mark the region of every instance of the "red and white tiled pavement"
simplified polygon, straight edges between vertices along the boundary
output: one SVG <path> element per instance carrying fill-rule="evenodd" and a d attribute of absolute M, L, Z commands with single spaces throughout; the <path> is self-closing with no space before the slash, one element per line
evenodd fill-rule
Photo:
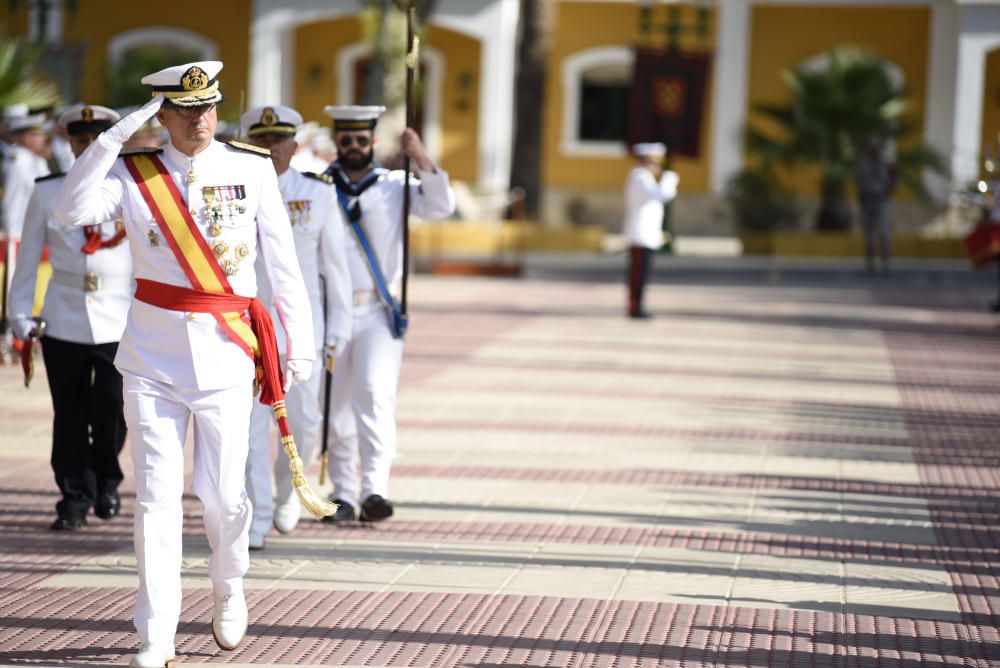
<path fill-rule="evenodd" d="M 291 537 L 271 535 L 248 573 L 249 637 L 236 652 L 219 651 L 210 634 L 211 595 L 206 576 L 208 551 L 195 499 L 187 500 L 184 609 L 177 646 L 184 666 L 222 663 L 263 666 L 825 666 L 850 668 L 1000 665 L 1000 332 L 962 282 L 730 280 L 652 286 L 650 323 L 621 318 L 623 290 L 616 282 L 418 277 L 413 281 L 414 305 L 399 404 L 400 450 L 391 487 L 399 515 L 378 527 L 333 527 L 306 519 Z M 50 410 L 43 376 L 27 391 L 9 366 L 0 373 L 0 665 L 121 666 L 137 646 L 130 619 L 135 577 L 131 545 L 131 484 L 126 482 L 124 516 L 71 535 L 48 532 L 56 496 L 47 462 Z"/>

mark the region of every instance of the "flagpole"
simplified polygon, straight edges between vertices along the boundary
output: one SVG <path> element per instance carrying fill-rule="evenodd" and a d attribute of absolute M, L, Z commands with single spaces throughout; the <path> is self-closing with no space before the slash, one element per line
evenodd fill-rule
<path fill-rule="evenodd" d="M 403 7 L 406 13 L 407 38 L 407 45 L 405 61 L 406 71 L 405 102 L 405 120 L 407 128 L 411 128 L 414 122 L 413 87 L 414 77 L 418 59 L 418 48 L 414 33 L 413 18 L 415 10 L 415 0 L 408 0 Z M 403 154 L 404 182 L 402 223 L 403 255 L 403 267 L 401 289 L 400 311 L 404 323 L 408 312 L 408 283 L 410 244 L 409 235 L 410 197 L 410 181 L 411 171 L 410 156 Z"/>

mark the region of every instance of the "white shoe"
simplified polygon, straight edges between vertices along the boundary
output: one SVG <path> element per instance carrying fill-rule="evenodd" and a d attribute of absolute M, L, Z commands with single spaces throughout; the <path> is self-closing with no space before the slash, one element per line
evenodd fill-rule
<path fill-rule="evenodd" d="M 281 534 L 287 534 L 293 531 L 297 525 L 301 516 L 301 503 L 296 493 L 293 491 L 288 500 L 284 503 L 277 505 L 274 510 L 273 521 L 275 527 Z"/>
<path fill-rule="evenodd" d="M 213 636 L 219 647 L 225 650 L 233 650 L 240 644 L 246 633 L 248 626 L 248 610 L 242 593 L 224 596 L 214 595 L 214 610 L 212 622 Z"/>
<path fill-rule="evenodd" d="M 148 644 L 144 646 L 131 660 L 129 664 L 129 668 L 174 668 L 175 652 L 174 648 L 161 645 Z"/>
<path fill-rule="evenodd" d="M 264 534 L 254 531 L 249 531 L 249 550 L 262 550 L 265 546 L 265 539 Z"/>

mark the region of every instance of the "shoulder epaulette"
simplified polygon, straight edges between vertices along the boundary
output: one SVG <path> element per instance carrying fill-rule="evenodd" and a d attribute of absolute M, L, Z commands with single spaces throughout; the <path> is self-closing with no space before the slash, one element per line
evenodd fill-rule
<path fill-rule="evenodd" d="M 256 154 L 265 157 L 270 157 L 271 154 L 269 149 L 263 148 L 233 140 L 229 140 L 226 144 L 236 150 Z"/>
<path fill-rule="evenodd" d="M 65 173 L 57 172 L 58 173 L 53 173 L 45 176 L 39 177 L 35 179 L 35 183 L 37 183 L 63 177 L 65 176 Z"/>
<path fill-rule="evenodd" d="M 333 185 L 334 181 L 333 177 L 325 173 L 319 174 L 312 172 L 302 172 L 303 176 L 312 179 L 317 180 L 329 185 Z"/>
<path fill-rule="evenodd" d="M 125 148 L 120 151 L 119 156 L 120 157 L 139 154 L 161 154 L 163 149 L 159 148 L 143 147 L 136 147 L 134 148 Z"/>

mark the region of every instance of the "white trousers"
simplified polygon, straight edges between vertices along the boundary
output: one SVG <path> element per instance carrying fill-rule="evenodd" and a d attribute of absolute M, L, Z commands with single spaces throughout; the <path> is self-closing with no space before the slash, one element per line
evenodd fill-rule
<path fill-rule="evenodd" d="M 403 341 L 392 336 L 385 311 L 378 305 L 355 308 L 351 339 L 337 359 L 332 381 L 329 435 L 329 459 L 328 472 L 334 487 L 333 496 L 357 507 L 368 495 L 377 494 L 387 498 L 391 464 L 396 451 L 396 430 L 395 413 L 398 384 L 402 359 Z"/>
<path fill-rule="evenodd" d="M 271 460 L 271 425 L 275 422 L 272 409 L 254 400 L 251 415 L 250 446 L 246 470 L 247 492 L 253 505 L 253 516 L 250 530 L 262 534 L 267 534 L 273 519 L 274 499 L 272 495 Z M 307 381 L 291 388 L 286 396 L 287 419 L 304 469 L 308 466 L 320 436 L 320 425 L 322 417 L 320 410 L 320 393 L 324 374 L 323 353 L 319 350 L 315 359 L 321 361 L 313 364 L 312 374 Z M 274 485 L 278 504 L 284 504 L 294 492 L 288 460 L 278 441 L 278 452 L 273 464 Z"/>
<path fill-rule="evenodd" d="M 180 614 L 184 469 L 183 449 L 189 424 L 193 420 L 194 447 L 192 488 L 203 504 L 204 525 L 211 550 L 208 573 L 216 594 L 225 595 L 242 592 L 243 577 L 249 567 L 248 532 L 252 510 L 244 488 L 252 388 L 249 383 L 232 388 L 209 391 L 187 390 L 123 371 L 124 412 L 129 434 L 136 487 L 134 542 L 139 578 L 134 624 L 142 642 L 173 645 Z"/>

